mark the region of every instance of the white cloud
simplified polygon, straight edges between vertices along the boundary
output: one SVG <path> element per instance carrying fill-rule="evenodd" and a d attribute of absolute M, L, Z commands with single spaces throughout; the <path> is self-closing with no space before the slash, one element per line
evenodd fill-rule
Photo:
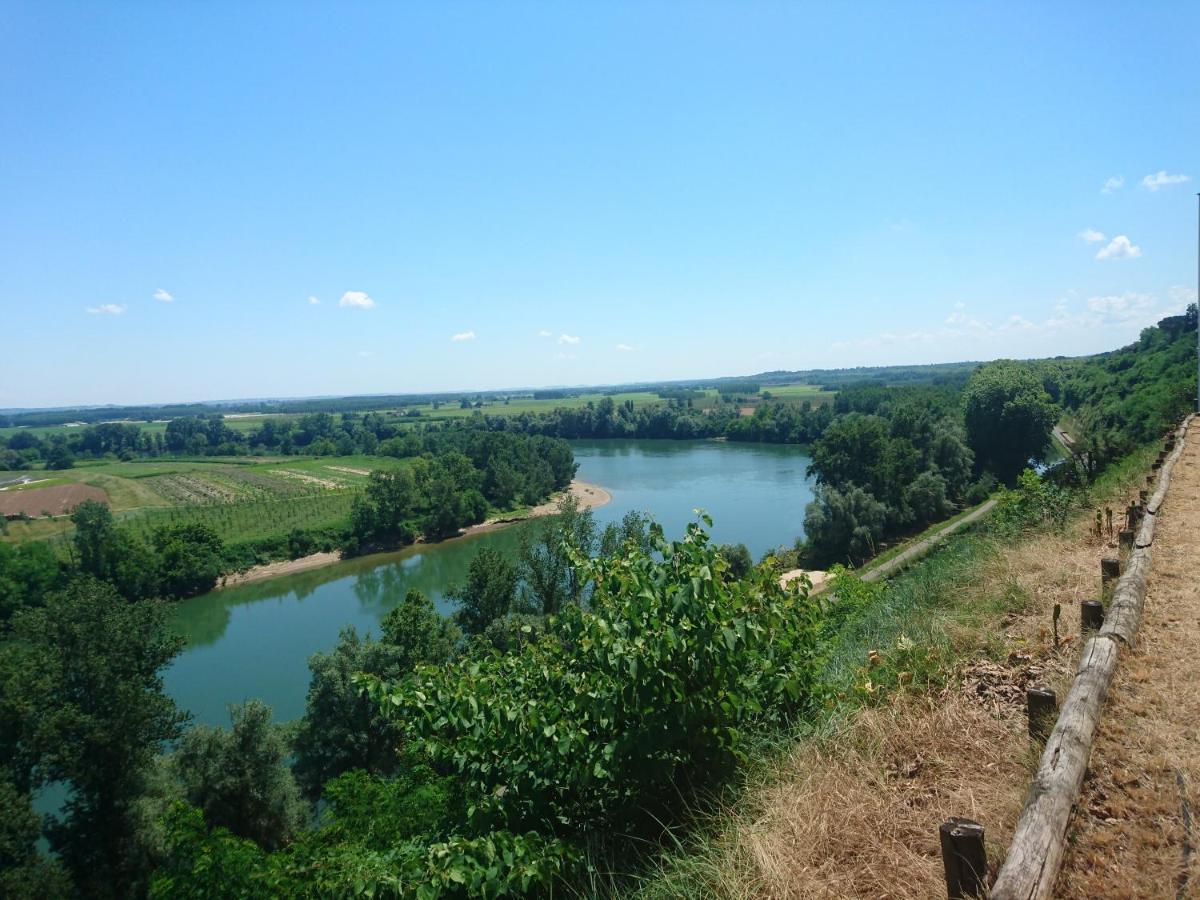
<path fill-rule="evenodd" d="M 1128 292 L 1118 295 L 1095 296 L 1081 303 L 1074 298 L 1074 291 L 1056 301 L 1048 317 L 1034 320 L 1018 314 L 1010 315 L 999 324 L 973 317 L 957 303 L 941 328 L 932 331 L 916 330 L 904 333 L 889 332 L 831 344 L 833 350 L 859 349 L 874 350 L 918 344 L 941 347 L 948 343 L 1010 353 L 1012 339 L 1023 340 L 1045 339 L 1061 342 L 1065 335 L 1074 335 L 1082 330 L 1104 328 L 1119 328 L 1123 331 L 1152 325 L 1164 315 L 1182 312 L 1194 291 L 1181 287 L 1170 290 L 1170 306 L 1163 308 L 1156 297 L 1150 293 Z"/>
<path fill-rule="evenodd" d="M 1109 178 L 1105 181 L 1101 192 L 1105 194 L 1110 194 L 1122 188 L 1124 183 L 1124 176 L 1114 176 Z"/>
<path fill-rule="evenodd" d="M 1131 242 L 1126 235 L 1117 235 L 1111 241 L 1096 254 L 1096 259 L 1103 260 L 1136 258 L 1141 256 L 1141 248 Z"/>
<path fill-rule="evenodd" d="M 543 338 L 548 338 L 552 337 L 552 333 L 548 330 L 542 329 L 538 331 L 537 336 Z"/>
<path fill-rule="evenodd" d="M 570 334 L 562 333 L 558 339 L 558 343 L 561 344 L 578 345 L 581 341 L 581 337 L 569 335 Z"/>
<path fill-rule="evenodd" d="M 1141 185 L 1151 191 L 1156 191 L 1163 187 L 1186 182 L 1190 180 L 1189 176 L 1181 174 L 1168 174 L 1165 170 L 1161 170 L 1153 175 L 1148 175 L 1143 178 Z"/>
<path fill-rule="evenodd" d="M 1181 312 L 1185 310 L 1186 306 L 1197 301 L 1197 289 L 1192 287 L 1176 285 L 1170 288 L 1168 293 L 1170 298 L 1173 312 Z"/>
<path fill-rule="evenodd" d="M 158 301 L 169 303 L 174 301 L 174 296 L 165 290 L 160 288 L 155 291 L 152 298 Z"/>
<path fill-rule="evenodd" d="M 1089 311 L 1098 315 L 1101 320 L 1100 324 L 1123 322 L 1142 317 L 1145 313 L 1155 307 L 1156 301 L 1152 295 L 1132 292 L 1127 292 L 1121 295 L 1109 295 L 1089 298 L 1086 304 Z"/>
<path fill-rule="evenodd" d="M 320 300 L 315 296 L 308 296 L 308 305 L 320 305 Z"/>
<path fill-rule="evenodd" d="M 635 348 L 627 344 L 621 343 L 617 344 L 615 349 L 619 352 L 633 352 Z"/>
<path fill-rule="evenodd" d="M 115 304 L 104 304 L 96 307 L 88 307 L 86 311 L 92 315 L 121 315 L 125 313 L 126 309 L 125 305 Z"/>
<path fill-rule="evenodd" d="M 474 331 L 467 331 L 453 334 L 450 339 L 453 342 L 461 342 L 474 340 L 476 336 Z"/>
<path fill-rule="evenodd" d="M 360 291 L 347 291 L 342 296 L 339 302 L 339 307 L 349 308 L 370 309 L 375 306 L 375 302 L 366 292 Z"/>
<path fill-rule="evenodd" d="M 1091 228 L 1087 228 L 1079 233 L 1078 237 L 1084 241 L 1090 243 L 1102 242 L 1105 238 L 1105 235 L 1101 232 Z"/>

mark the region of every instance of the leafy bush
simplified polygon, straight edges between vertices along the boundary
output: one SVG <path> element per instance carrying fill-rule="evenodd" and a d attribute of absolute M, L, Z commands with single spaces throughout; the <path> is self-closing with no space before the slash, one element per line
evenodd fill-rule
<path fill-rule="evenodd" d="M 1034 471 L 1027 469 L 1018 478 L 1016 487 L 1012 489 L 1002 489 L 990 519 L 993 528 L 1003 533 L 1007 533 L 1048 525 L 1062 527 L 1070 513 L 1073 501 L 1072 492 L 1038 476 Z"/>
<path fill-rule="evenodd" d="M 574 563 L 593 585 L 590 610 L 568 605 L 539 640 L 518 653 L 461 661 L 446 668 L 419 668 L 413 677 L 393 686 L 369 677 L 363 681 L 387 715 L 398 717 L 435 763 L 457 773 L 474 828 L 499 827 L 577 833 L 587 828 L 633 828 L 679 799 L 678 780 L 702 781 L 718 776 L 739 754 L 739 726 L 766 716 L 779 716 L 811 703 L 816 692 L 818 607 L 801 587 L 782 588 L 765 569 L 740 582 L 726 577 L 729 564 L 695 523 L 680 542 L 667 542 L 656 524 L 652 530 L 654 549 L 593 560 L 574 553 Z"/>
<path fill-rule="evenodd" d="M 151 898 L 241 899 L 350 897 L 405 898 L 428 900 L 444 897 L 482 897 L 525 896 L 547 888 L 577 864 L 577 853 L 561 842 L 532 834 L 497 832 L 474 838 L 457 836 L 428 845 L 408 840 L 379 851 L 322 828 L 280 851 L 266 855 L 257 846 L 221 828 L 209 829 L 199 811 L 182 803 L 175 806 L 167 820 L 168 860 L 152 879 Z"/>

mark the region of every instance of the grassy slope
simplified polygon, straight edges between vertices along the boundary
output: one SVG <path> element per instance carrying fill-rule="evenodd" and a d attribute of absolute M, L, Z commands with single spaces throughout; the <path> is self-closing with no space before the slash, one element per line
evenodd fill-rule
<path fill-rule="evenodd" d="M 1113 552 L 1087 536 L 1097 506 L 1121 507 L 1122 499 L 1138 488 L 1155 450 L 1137 452 L 1102 476 L 1067 528 L 1002 540 L 979 528 L 952 537 L 940 548 L 887 583 L 876 599 L 845 617 L 830 648 L 826 669 L 832 698 L 817 719 L 755 735 L 740 782 L 696 811 L 693 831 L 668 848 L 633 886 L 601 878 L 598 887 L 642 897 L 741 897 L 807 893 L 927 896 L 939 891 L 936 826 L 942 814 L 972 815 L 987 806 L 995 829 L 993 855 L 999 854 L 1019 808 L 1036 755 L 1028 751 L 1020 704 L 998 718 L 989 706 L 961 700 L 963 672 L 975 660 L 1002 667 L 1025 648 L 1043 667 L 1042 681 L 1064 684 L 1073 668 L 1073 643 L 1056 654 L 1049 650 L 1049 607 L 1063 601 L 1062 634 L 1077 630 L 1078 608 L 1067 605 L 1090 594 L 1098 557 Z M 879 653 L 879 665 L 869 664 L 870 651 Z M 841 889 L 830 879 L 846 878 Z"/>

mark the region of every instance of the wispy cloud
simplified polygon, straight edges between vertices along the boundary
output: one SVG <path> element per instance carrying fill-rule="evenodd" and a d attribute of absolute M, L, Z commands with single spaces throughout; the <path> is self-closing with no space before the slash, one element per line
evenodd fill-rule
<path fill-rule="evenodd" d="M 375 302 L 366 292 L 360 291 L 347 291 L 342 296 L 339 302 L 339 306 L 345 308 L 371 309 L 375 307 Z"/>
<path fill-rule="evenodd" d="M 153 295 L 153 299 L 162 302 L 168 303 L 173 302 L 174 298 L 172 294 L 161 288 L 155 291 Z"/>
<path fill-rule="evenodd" d="M 1156 300 L 1149 294 L 1129 292 L 1119 295 L 1096 296 L 1088 299 L 1086 304 L 1089 311 L 1100 315 L 1105 322 L 1124 322 L 1141 317 L 1156 306 Z"/>
<path fill-rule="evenodd" d="M 558 339 L 558 344 L 577 345 L 581 342 L 581 337 L 562 333 Z"/>
<path fill-rule="evenodd" d="M 308 305 L 320 305 L 320 300 L 315 296 L 308 296 Z"/>
<path fill-rule="evenodd" d="M 621 343 L 617 344 L 615 349 L 619 352 L 633 352 L 635 348 L 627 344 Z"/>
<path fill-rule="evenodd" d="M 537 336 L 543 338 L 548 338 L 552 337 L 552 333 L 548 330 L 542 329 L 538 331 Z"/>
<path fill-rule="evenodd" d="M 1094 243 L 1102 241 L 1105 239 L 1105 235 L 1101 232 L 1091 228 L 1087 228 L 1079 233 L 1078 237 L 1084 241 L 1090 243 Z"/>
<path fill-rule="evenodd" d="M 476 336 L 474 331 L 467 331 L 453 334 L 450 339 L 453 342 L 462 342 L 474 340 Z"/>
<path fill-rule="evenodd" d="M 1049 315 L 1038 321 L 1014 313 L 998 323 L 971 315 L 962 304 L 956 304 L 941 328 L 900 332 L 888 332 L 851 341 L 838 341 L 831 346 L 836 350 L 852 348 L 876 350 L 884 347 L 923 344 L 932 346 L 994 344 L 998 340 L 1007 341 L 1015 337 L 1035 338 L 1077 333 L 1081 330 L 1111 327 L 1149 326 L 1162 316 L 1182 311 L 1186 305 L 1186 289 L 1172 289 L 1169 305 L 1163 309 L 1154 295 L 1141 292 L 1096 296 L 1087 299 L 1081 304 L 1064 298 L 1057 301 Z"/>
<path fill-rule="evenodd" d="M 1190 176 L 1179 174 L 1169 174 L 1165 170 L 1161 170 L 1154 174 L 1145 176 L 1141 182 L 1142 186 L 1153 192 L 1165 187 L 1172 185 L 1186 182 L 1190 180 Z"/>
<path fill-rule="evenodd" d="M 1123 176 L 1113 176 L 1105 180 L 1100 193 L 1107 194 L 1111 194 L 1122 188 L 1124 184 L 1124 180 Z"/>
<path fill-rule="evenodd" d="M 1130 259 L 1140 257 L 1142 252 L 1140 247 L 1132 243 L 1126 235 L 1117 235 L 1108 244 L 1097 252 L 1096 259 L 1103 260 Z"/>
<path fill-rule="evenodd" d="M 1170 288 L 1168 293 L 1171 301 L 1173 311 L 1183 311 L 1187 305 L 1197 301 L 1197 288 L 1178 285 Z"/>
<path fill-rule="evenodd" d="M 126 311 L 126 306 L 119 304 L 103 304 L 95 307 L 88 307 L 86 310 L 88 314 L 95 315 L 123 315 Z"/>

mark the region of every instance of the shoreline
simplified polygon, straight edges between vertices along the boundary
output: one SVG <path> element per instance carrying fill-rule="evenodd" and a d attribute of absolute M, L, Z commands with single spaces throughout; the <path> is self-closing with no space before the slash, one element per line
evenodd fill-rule
<path fill-rule="evenodd" d="M 578 499 L 580 508 L 592 509 L 605 505 L 611 501 L 611 494 L 600 486 L 577 480 L 572 481 L 568 489 L 553 496 L 550 500 L 531 509 L 522 515 L 494 517 L 461 530 L 459 535 L 443 539 L 440 543 L 495 530 L 514 524 L 532 519 L 555 514 L 559 498 L 569 493 Z M 243 572 L 231 572 L 221 577 L 213 590 L 220 590 L 324 567 L 343 560 L 339 551 L 317 552 L 291 560 L 281 560 L 253 566 Z"/>

